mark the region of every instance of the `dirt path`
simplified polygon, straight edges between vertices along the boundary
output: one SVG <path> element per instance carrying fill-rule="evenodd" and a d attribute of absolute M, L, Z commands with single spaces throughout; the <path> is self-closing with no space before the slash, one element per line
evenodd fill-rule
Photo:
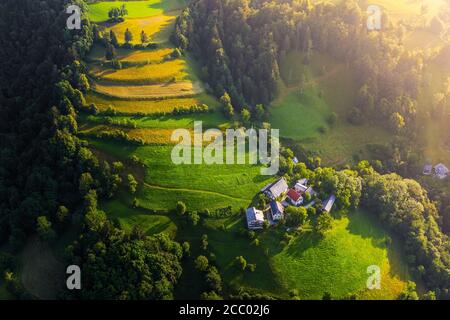
<path fill-rule="evenodd" d="M 175 191 L 186 192 L 198 193 L 209 194 L 233 200 L 251 201 L 251 199 L 246 199 L 227 195 L 212 191 L 193 189 L 181 188 L 169 187 L 165 187 L 156 185 L 152 185 L 144 182 L 144 186 L 149 188 L 161 190 Z"/>

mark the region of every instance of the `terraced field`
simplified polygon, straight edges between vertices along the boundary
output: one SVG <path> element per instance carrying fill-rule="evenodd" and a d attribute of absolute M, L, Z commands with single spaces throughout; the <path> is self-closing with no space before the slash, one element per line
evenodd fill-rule
<path fill-rule="evenodd" d="M 100 112 L 109 112 L 107 118 L 105 113 L 95 116 L 87 116 L 80 119 L 80 132 L 98 150 L 126 162 L 131 155 L 137 155 L 145 164 L 145 171 L 140 178 L 141 186 L 137 197 L 142 208 L 165 211 L 174 208 L 177 201 L 184 201 L 189 209 L 196 210 L 208 208 L 212 210 L 230 206 L 236 209 L 247 206 L 259 189 L 273 179 L 259 176 L 259 166 L 177 166 L 172 163 L 171 151 L 175 142 L 171 141 L 172 131 L 179 128 L 186 128 L 192 132 L 194 121 L 203 121 L 204 128 L 225 128 L 230 125 L 216 109 L 218 103 L 216 99 L 206 93 L 203 85 L 197 75 L 197 67 L 195 61 L 188 56 L 169 58 L 174 49 L 169 39 L 175 17 L 180 13 L 178 5 L 184 1 L 165 0 L 143 3 L 125 2 L 129 13 L 124 22 L 113 25 L 105 22 L 108 9 L 111 5 L 118 6 L 121 2 L 108 3 L 91 5 L 91 15 L 100 25 L 104 33 L 114 30 L 120 44 L 124 42 L 124 31 L 128 29 L 133 35 L 132 45 L 140 43 L 140 34 L 143 29 L 150 38 L 148 42 L 157 43 L 157 48 L 149 49 L 128 49 L 121 47 L 116 49 L 116 59 L 121 62 L 122 68 L 114 69 L 105 58 L 105 48 L 99 44 L 95 45 L 87 58 L 90 78 L 92 83 L 91 90 L 86 96 L 87 103 L 96 105 Z M 129 207 L 130 197 L 122 195 L 115 202 L 103 204 L 126 227 L 142 218 L 140 213 L 129 208 L 130 214 L 136 218 L 128 218 L 115 209 Z M 144 142 L 145 146 L 137 148 L 126 143 L 99 139 L 102 133 L 124 132 L 132 139 L 138 139 Z M 212 112 L 190 114 L 182 116 L 168 115 L 175 110 L 189 109 L 202 104 L 207 104 Z M 156 220 L 144 222 L 151 227 Z"/>
<path fill-rule="evenodd" d="M 181 81 L 183 82 L 163 83 L 158 83 L 151 85 L 122 85 L 104 84 L 96 83 L 94 87 L 94 91 L 101 94 L 114 98 L 132 100 L 159 100 L 167 98 L 180 98 L 193 97 L 203 92 L 203 89 L 200 83 L 196 82 L 196 83 L 189 81 Z M 155 78 L 148 78 L 143 81 L 156 81 Z M 133 83 L 137 81 L 136 79 Z"/>
<path fill-rule="evenodd" d="M 155 84 L 170 82 L 176 82 L 185 79 L 187 75 L 186 70 L 186 65 L 185 61 L 181 59 L 176 59 L 178 60 L 169 61 L 158 64 L 149 64 L 142 66 L 134 66 L 117 70 L 111 69 L 106 69 L 100 66 L 96 66 L 96 68 L 91 68 L 91 75 L 98 79 L 116 83 L 129 85 L 132 84 L 138 85 Z"/>

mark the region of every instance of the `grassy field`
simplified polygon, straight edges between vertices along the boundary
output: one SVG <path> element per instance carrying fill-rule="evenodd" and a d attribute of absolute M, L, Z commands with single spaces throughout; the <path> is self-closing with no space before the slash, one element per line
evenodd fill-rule
<path fill-rule="evenodd" d="M 146 170 L 144 186 L 138 197 L 143 207 L 156 210 L 173 209 L 178 201 L 184 201 L 190 210 L 199 210 L 207 208 L 211 210 L 231 206 L 235 209 L 248 206 L 257 192 L 265 185 L 274 179 L 272 177 L 260 176 L 260 166 L 246 165 L 173 165 L 171 158 L 172 146 L 151 146 L 137 147 L 116 143 L 95 140 L 91 140 L 91 144 L 100 150 L 121 159 L 126 159 L 133 154 L 137 156 L 144 161 Z"/>
<path fill-rule="evenodd" d="M 307 90 L 302 94 L 295 92 L 289 93 L 280 104 L 273 104 L 271 111 L 271 123 L 273 128 L 279 128 L 282 137 L 300 140 L 320 136 L 319 128 L 327 128 L 327 117 L 331 115 L 331 110 L 323 100 L 319 98 L 317 89 L 313 88 Z"/>
<path fill-rule="evenodd" d="M 185 98 L 177 98 L 153 100 L 121 100 L 92 92 L 90 92 L 86 97 L 87 103 L 95 103 L 102 112 L 112 106 L 118 113 L 132 114 L 141 113 L 147 114 L 158 113 L 168 113 L 173 111 L 175 107 L 182 109 L 186 109 L 193 105 L 199 104 L 204 100 L 197 97 Z M 112 88 L 110 92 L 113 92 Z"/>
<path fill-rule="evenodd" d="M 304 56 L 296 52 L 291 52 L 285 57 L 280 66 L 282 81 L 280 85 L 280 94 L 272 104 L 271 115 L 271 123 L 274 128 L 279 128 L 281 136 L 299 142 L 309 150 L 317 152 L 322 158 L 324 165 L 340 165 L 353 162 L 355 158 L 363 157 L 370 158 L 366 148 L 367 144 L 387 144 L 392 138 L 385 129 L 371 125 L 354 126 L 348 123 L 347 119 L 350 108 L 355 105 L 358 88 L 352 72 L 349 68 L 328 56 L 315 53 L 309 66 L 303 64 Z M 328 121 L 332 113 L 337 114 L 337 122 L 331 126 Z"/>
<path fill-rule="evenodd" d="M 134 66 L 117 70 L 111 69 L 97 68 L 90 73 L 94 76 L 93 77 L 116 83 L 141 85 L 146 84 L 157 84 L 170 81 L 172 82 L 184 80 L 187 76 L 186 69 L 186 65 L 185 61 L 181 59 L 169 61 L 159 64 L 150 64 L 142 66 Z"/>
<path fill-rule="evenodd" d="M 159 63 L 163 62 L 164 58 L 168 56 L 174 50 L 171 48 L 161 48 L 152 50 L 148 49 L 144 50 L 136 50 L 132 49 L 118 48 L 116 51 L 117 59 L 124 63 L 149 63 Z M 87 58 L 88 61 L 102 62 L 106 62 L 105 53 L 105 48 L 97 44 L 96 43 L 91 50 Z"/>
<path fill-rule="evenodd" d="M 200 243 L 201 234 L 208 234 L 209 249 L 215 254 L 216 262 L 223 274 L 227 292 L 233 292 L 243 287 L 252 292 L 264 293 L 287 299 L 290 289 L 297 289 L 302 299 L 321 299 L 325 292 L 331 293 L 334 298 L 343 298 L 354 294 L 359 299 L 396 299 L 403 289 L 409 277 L 406 266 L 398 254 L 401 250 L 394 241 L 392 245 L 387 245 L 387 235 L 376 221 L 364 211 L 352 212 L 349 217 L 335 220 L 333 228 L 322 240 L 307 232 L 295 238 L 288 244 L 281 244 L 284 230 L 276 229 L 259 235 L 260 245 L 255 247 L 246 236 L 241 235 L 241 231 L 245 228 L 243 218 L 239 216 L 222 219 L 208 219 L 202 228 L 198 227 L 194 230 L 190 227 L 180 228 L 178 236 L 180 240 Z M 371 265 L 378 265 L 381 269 L 381 290 L 366 290 L 367 269 Z M 256 264 L 256 272 L 243 271 L 237 268 L 234 263 L 235 256 L 244 256 L 248 263 Z M 200 250 L 197 254 L 203 254 Z M 188 284 L 190 279 L 185 280 Z"/>
<path fill-rule="evenodd" d="M 181 8 L 185 5 L 185 0 L 149 0 L 147 1 L 107 1 L 94 3 L 89 5 L 89 18 L 94 22 L 101 22 L 109 19 L 108 14 L 109 10 L 113 7 L 119 7 L 125 3 L 128 13 L 127 18 L 140 18 L 149 17 L 157 15 L 160 15 L 165 12 Z"/>
<path fill-rule="evenodd" d="M 121 228 L 127 231 L 131 231 L 134 226 L 139 226 L 147 235 L 151 235 L 163 232 L 167 233 L 173 236 L 175 236 L 177 230 L 176 226 L 169 216 L 150 214 L 145 210 L 141 209 L 132 209 L 130 206 L 131 200 L 129 196 L 122 195 L 113 200 L 105 202 L 101 204 L 101 209 L 108 213 L 109 217 L 119 221 Z"/>
<path fill-rule="evenodd" d="M 391 262 L 400 263 L 398 259 L 390 259 L 390 254 L 395 254 L 395 250 L 388 250 L 386 243 L 386 233 L 377 225 L 376 221 L 363 212 L 355 212 L 348 218 L 344 218 L 335 221 L 333 228 L 322 241 L 310 233 L 293 240 L 288 246 L 280 250 L 276 243 L 271 245 L 273 266 L 277 270 L 282 282 L 289 288 L 297 288 L 301 296 L 307 299 L 320 299 L 324 292 L 329 292 L 334 297 L 342 298 L 349 294 L 354 294 L 381 299 L 395 299 L 404 289 L 404 281 L 407 277 L 407 269 L 405 265 L 396 265 L 391 268 Z M 367 266 L 376 265 L 382 268 L 382 290 L 375 292 L 366 292 Z M 395 266 L 396 272 L 392 270 Z"/>
<path fill-rule="evenodd" d="M 201 114 L 181 116 L 162 116 L 152 117 L 148 116 L 144 117 L 122 116 L 118 116 L 114 117 L 114 120 L 123 122 L 128 121 L 132 121 L 136 124 L 137 128 L 169 128 L 173 129 L 180 128 L 193 128 L 195 121 L 201 121 L 203 125 L 203 128 L 225 128 L 228 124 L 225 118 L 220 113 L 210 113 L 206 114 Z M 102 116 L 90 116 L 81 120 L 84 122 L 97 123 L 103 123 L 104 119 Z"/>
<path fill-rule="evenodd" d="M 142 19 L 128 19 L 123 22 L 108 27 L 108 30 L 113 30 L 117 37 L 119 43 L 125 43 L 125 32 L 127 29 L 131 32 L 132 36 L 131 44 L 141 44 L 141 32 L 143 31 L 147 34 L 149 42 L 157 43 L 159 44 L 166 43 L 170 35 L 173 25 L 174 25 L 177 12 L 173 12 L 170 16 L 166 14 Z"/>
<path fill-rule="evenodd" d="M 191 97 L 200 93 L 203 92 L 203 88 L 201 84 L 197 82 L 185 81 L 180 82 L 165 83 L 150 85 L 138 85 L 134 86 L 130 85 L 110 85 L 112 84 L 105 85 L 97 83 L 94 88 L 95 92 L 114 98 L 132 100 L 159 100 L 167 98 L 182 98 Z"/>

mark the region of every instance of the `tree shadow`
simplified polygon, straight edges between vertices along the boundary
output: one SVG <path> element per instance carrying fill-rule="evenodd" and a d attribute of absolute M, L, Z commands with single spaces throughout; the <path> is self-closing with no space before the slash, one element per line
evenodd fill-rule
<path fill-rule="evenodd" d="M 352 234 L 357 235 L 365 239 L 371 239 L 372 245 L 378 248 L 385 249 L 389 248 L 389 236 L 379 221 L 372 215 L 366 212 L 357 211 L 355 212 L 351 212 L 348 214 L 349 222 L 347 226 L 347 230 Z"/>
<path fill-rule="evenodd" d="M 317 246 L 323 239 L 322 237 L 314 232 L 305 232 L 292 241 L 286 251 L 287 254 L 293 257 L 299 258 L 299 257 L 303 256 L 303 253 L 308 249 Z"/>

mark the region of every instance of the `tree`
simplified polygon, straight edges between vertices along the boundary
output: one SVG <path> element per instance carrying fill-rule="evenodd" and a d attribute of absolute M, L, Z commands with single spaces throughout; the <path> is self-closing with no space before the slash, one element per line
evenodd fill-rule
<path fill-rule="evenodd" d="M 132 202 L 132 207 L 136 209 L 137 208 L 140 206 L 139 200 L 135 197 Z"/>
<path fill-rule="evenodd" d="M 45 241 L 50 241 L 54 239 L 55 238 L 55 234 L 52 228 L 52 224 L 48 220 L 46 216 L 41 216 L 37 218 L 36 225 L 36 230 L 40 238 Z"/>
<path fill-rule="evenodd" d="M 244 123 L 244 124 L 248 125 L 250 121 L 251 115 L 248 109 L 247 108 L 243 108 L 241 111 L 241 116 L 242 120 Z"/>
<path fill-rule="evenodd" d="M 182 243 L 182 245 L 184 256 L 190 256 L 190 243 L 186 241 Z"/>
<path fill-rule="evenodd" d="M 106 60 L 110 61 L 115 59 L 116 55 L 116 51 L 113 45 L 109 44 L 108 44 L 106 48 L 105 55 Z"/>
<path fill-rule="evenodd" d="M 183 203 L 185 202 L 179 201 L 178 201 L 176 205 L 176 213 L 181 216 L 185 214 L 187 209 L 185 204 Z"/>
<path fill-rule="evenodd" d="M 208 236 L 205 234 L 203 234 L 201 240 L 201 247 L 205 252 L 207 249 L 209 244 L 208 241 Z"/>
<path fill-rule="evenodd" d="M 148 37 L 146 33 L 144 31 L 143 29 L 140 35 L 142 45 L 143 44 L 144 44 L 148 42 Z"/>
<path fill-rule="evenodd" d="M 132 174 L 128 174 L 127 177 L 127 182 L 128 188 L 131 194 L 132 194 L 136 193 L 138 185 L 138 183 Z"/>
<path fill-rule="evenodd" d="M 233 118 L 234 116 L 234 109 L 231 102 L 231 98 L 229 94 L 226 92 L 224 92 L 224 93 L 220 99 L 220 102 L 222 106 L 224 115 L 229 119 Z"/>
<path fill-rule="evenodd" d="M 414 282 L 410 281 L 409 280 L 405 289 L 400 296 L 400 299 L 403 300 L 419 300 L 418 293 L 417 295 L 416 289 L 416 285 Z"/>
<path fill-rule="evenodd" d="M 118 21 L 118 19 L 120 16 L 120 9 L 115 7 L 113 8 L 111 8 L 108 13 L 108 17 L 112 20 L 114 21 Z"/>
<path fill-rule="evenodd" d="M 201 255 L 197 257 L 195 261 L 195 265 L 196 269 L 202 272 L 204 272 L 208 270 L 209 264 L 208 258 L 205 256 Z"/>
<path fill-rule="evenodd" d="M 333 219 L 329 213 L 327 212 L 323 212 L 317 219 L 315 226 L 315 229 L 316 233 L 323 237 L 327 231 L 331 230 L 332 228 Z"/>
<path fill-rule="evenodd" d="M 223 300 L 223 298 L 215 292 L 213 291 L 209 292 L 205 292 L 201 294 L 201 299 L 204 300 L 214 301 L 215 300 Z"/>
<path fill-rule="evenodd" d="M 239 256 L 235 258 L 235 262 L 236 266 L 239 266 L 237 267 L 244 271 L 246 268 L 247 267 L 247 263 L 246 259 L 242 256 Z"/>
<path fill-rule="evenodd" d="M 79 74 L 77 80 L 78 86 L 83 93 L 87 93 L 90 89 L 90 85 L 87 76 L 84 74 Z"/>
<path fill-rule="evenodd" d="M 256 264 L 248 264 L 247 266 L 247 270 L 251 272 L 255 272 L 256 270 Z"/>
<path fill-rule="evenodd" d="M 209 267 L 208 271 L 205 277 L 208 287 L 212 290 L 219 293 L 222 291 L 222 279 L 220 274 L 217 268 L 213 266 Z"/>
<path fill-rule="evenodd" d="M 94 184 L 94 180 L 89 172 L 85 172 L 80 176 L 79 183 L 79 190 L 82 195 L 87 194 L 87 193 L 91 188 Z"/>
<path fill-rule="evenodd" d="M 257 104 L 255 108 L 255 120 L 259 122 L 262 122 L 264 119 L 265 113 L 264 106 L 261 104 Z"/>
<path fill-rule="evenodd" d="M 64 206 L 59 206 L 56 214 L 58 221 L 58 222 L 63 223 L 66 221 L 69 215 L 69 210 Z"/>
<path fill-rule="evenodd" d="M 300 298 L 299 291 L 297 289 L 293 289 L 289 291 L 289 295 L 292 300 L 300 300 Z"/>
<path fill-rule="evenodd" d="M 330 126 L 334 126 L 336 124 L 338 117 L 336 113 L 334 112 L 329 116 L 328 121 L 328 122 Z"/>
<path fill-rule="evenodd" d="M 116 35 L 114 31 L 111 28 L 110 33 L 110 40 L 113 47 L 117 48 L 119 47 L 119 43 Z"/>
<path fill-rule="evenodd" d="M 405 127 L 405 121 L 403 117 L 400 113 L 396 112 L 394 113 L 392 113 L 389 119 L 390 128 L 394 131 L 398 133 L 399 132 Z"/>
<path fill-rule="evenodd" d="M 332 296 L 331 293 L 327 292 L 326 291 L 323 295 L 322 300 L 332 300 Z"/>
<path fill-rule="evenodd" d="M 286 208 L 285 212 L 287 216 L 286 222 L 288 225 L 296 227 L 300 225 L 304 224 L 308 216 L 307 211 L 307 209 L 303 207 L 298 207 L 290 206 Z"/>
<path fill-rule="evenodd" d="M 124 36 L 125 42 L 128 46 L 133 39 L 133 36 L 131 32 L 130 32 L 128 28 L 125 31 Z"/>
<path fill-rule="evenodd" d="M 120 8 L 120 16 L 123 17 L 127 15 L 128 15 L 128 10 L 127 12 L 126 6 L 127 5 L 123 4 L 122 5 Z"/>
<path fill-rule="evenodd" d="M 426 292 L 423 296 L 423 300 L 434 300 L 438 299 L 436 297 L 436 293 L 433 291 L 430 291 Z"/>
<path fill-rule="evenodd" d="M 200 220 L 200 218 L 199 214 L 195 211 L 191 212 L 189 212 L 188 215 L 189 222 L 194 226 L 198 226 L 197 225 Z"/>

